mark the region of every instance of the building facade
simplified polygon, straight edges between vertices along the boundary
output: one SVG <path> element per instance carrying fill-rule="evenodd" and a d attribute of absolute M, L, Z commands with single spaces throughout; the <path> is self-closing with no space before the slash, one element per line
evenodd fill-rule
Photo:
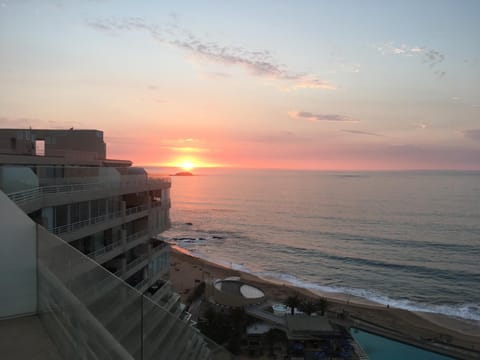
<path fill-rule="evenodd" d="M 169 177 L 150 177 L 143 168 L 133 167 L 131 161 L 107 159 L 103 132 L 96 130 L 57 130 L 1 129 L 0 134 L 0 180 L 2 215 L 0 226 L 8 232 L 2 246 L 3 273 L 17 275 L 18 281 L 9 283 L 10 279 L 5 279 L 5 285 L 13 289 L 8 296 L 0 297 L 3 304 L 0 318 L 37 313 L 56 342 L 62 355 L 68 358 L 130 358 L 134 359 L 165 358 L 210 358 L 213 353 L 204 338 L 192 327 L 178 294 L 174 293 L 168 280 L 169 262 L 169 246 L 155 236 L 170 227 L 169 213 L 170 205 L 169 189 L 171 185 Z M 8 257 L 16 257 L 18 261 L 8 261 Z M 102 354 L 107 347 L 111 355 Z M 16 297 L 24 299 L 19 304 Z"/>

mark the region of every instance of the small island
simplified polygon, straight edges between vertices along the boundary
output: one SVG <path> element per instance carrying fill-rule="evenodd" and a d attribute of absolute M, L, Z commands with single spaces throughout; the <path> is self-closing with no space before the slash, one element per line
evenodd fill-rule
<path fill-rule="evenodd" d="M 186 171 L 181 171 L 183 172 L 178 172 L 173 175 L 174 176 L 194 176 L 194 174 L 190 172 Z"/>

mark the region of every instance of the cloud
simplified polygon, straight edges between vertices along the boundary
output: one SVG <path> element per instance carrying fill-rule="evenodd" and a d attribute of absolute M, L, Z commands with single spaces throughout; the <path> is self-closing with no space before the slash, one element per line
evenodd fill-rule
<path fill-rule="evenodd" d="M 415 123 L 414 125 L 417 127 L 415 128 L 422 129 L 422 130 L 427 128 L 430 126 L 426 123 Z"/>
<path fill-rule="evenodd" d="M 195 147 L 170 147 L 171 150 L 176 152 L 187 153 L 202 153 L 209 152 L 210 150 L 210 149 Z"/>
<path fill-rule="evenodd" d="M 347 116 L 338 114 L 317 114 L 309 112 L 303 111 L 292 111 L 288 113 L 291 118 L 298 119 L 304 119 L 310 121 L 321 121 L 342 122 L 360 122 Z"/>
<path fill-rule="evenodd" d="M 443 54 L 436 50 L 429 50 L 425 52 L 424 53 L 423 62 L 431 67 L 431 68 L 443 62 L 445 58 L 444 54 Z"/>
<path fill-rule="evenodd" d="M 203 74 L 205 78 L 214 79 L 224 78 L 228 78 L 232 76 L 231 75 L 227 73 L 223 72 L 208 71 L 210 72 L 206 72 Z"/>
<path fill-rule="evenodd" d="M 470 129 L 472 130 L 467 130 L 463 131 L 464 138 L 465 137 L 476 142 L 480 142 L 480 129 Z"/>
<path fill-rule="evenodd" d="M 427 50 L 423 47 L 415 46 L 409 46 L 405 44 L 397 45 L 392 42 L 388 42 L 383 44 L 375 46 L 377 50 L 384 55 L 390 55 L 388 54 L 411 56 L 416 55 L 420 53 L 423 53 Z"/>
<path fill-rule="evenodd" d="M 452 103 L 459 105 L 467 106 L 471 107 L 476 108 L 480 107 L 480 104 L 472 103 L 469 102 L 460 97 L 456 96 L 451 98 Z"/>
<path fill-rule="evenodd" d="M 294 86 L 294 88 L 318 88 L 330 90 L 335 90 L 336 88 L 335 86 L 325 81 L 320 80 L 316 79 L 299 79 L 299 80 Z"/>
<path fill-rule="evenodd" d="M 194 55 L 197 59 L 227 65 L 241 67 L 254 76 L 264 77 L 273 79 L 293 82 L 293 88 L 316 88 L 332 90 L 336 87 L 312 74 L 291 71 L 284 65 L 277 63 L 268 50 L 258 50 L 254 51 L 239 47 L 224 46 L 214 41 L 206 41 L 198 37 L 191 32 L 180 28 L 177 23 L 151 24 L 138 17 L 116 19 L 90 19 L 86 23 L 97 31 L 113 33 L 120 31 L 147 31 L 157 42 L 167 44 L 187 51 Z"/>
<path fill-rule="evenodd" d="M 443 78 L 446 74 L 446 72 L 445 71 L 435 70 L 437 71 L 433 71 L 433 75 L 434 73 L 437 77 L 438 78 Z"/>
<path fill-rule="evenodd" d="M 288 131 L 279 131 L 272 134 L 262 134 L 258 135 L 248 136 L 244 138 L 245 140 L 260 143 L 268 143 L 273 144 L 271 143 L 288 144 L 293 144 L 304 143 L 310 141 L 310 139 L 303 137 L 298 137 L 295 133 Z"/>
<path fill-rule="evenodd" d="M 438 78 L 443 78 L 446 74 L 446 72 L 440 69 L 433 69 L 440 65 L 445 59 L 445 55 L 438 50 L 430 49 L 426 47 L 412 46 L 404 44 L 398 45 L 392 42 L 388 42 L 381 45 L 376 45 L 375 48 L 383 55 L 394 55 L 405 56 L 409 57 L 420 56 L 422 60 L 422 63 L 426 65 L 431 69 L 433 74 Z"/>
<path fill-rule="evenodd" d="M 385 135 L 380 134 L 371 132 L 356 130 L 341 130 L 344 132 L 361 135 L 373 136 L 378 137 L 385 137 Z"/>

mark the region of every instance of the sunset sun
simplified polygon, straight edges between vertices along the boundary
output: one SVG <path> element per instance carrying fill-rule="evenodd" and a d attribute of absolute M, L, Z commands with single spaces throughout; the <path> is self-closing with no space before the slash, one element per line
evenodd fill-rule
<path fill-rule="evenodd" d="M 184 161 L 178 166 L 181 168 L 186 171 L 190 171 L 194 169 L 196 167 L 194 163 L 190 161 Z"/>

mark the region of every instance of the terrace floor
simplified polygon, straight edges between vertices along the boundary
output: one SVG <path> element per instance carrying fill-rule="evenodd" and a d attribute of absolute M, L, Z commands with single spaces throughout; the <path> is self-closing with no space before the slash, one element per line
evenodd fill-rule
<path fill-rule="evenodd" d="M 25 360 L 62 360 L 55 346 L 47 333 L 40 320 L 36 315 L 8 319 L 4 320 L 0 320 L 0 359 Z"/>

